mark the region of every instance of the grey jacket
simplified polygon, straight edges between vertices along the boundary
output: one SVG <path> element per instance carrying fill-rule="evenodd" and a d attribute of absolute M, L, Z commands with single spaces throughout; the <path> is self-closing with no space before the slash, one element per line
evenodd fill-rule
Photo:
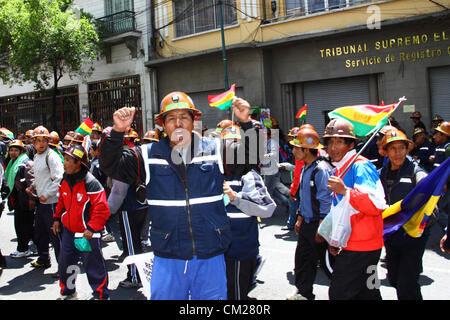
<path fill-rule="evenodd" d="M 32 186 L 36 192 L 37 197 L 43 196 L 48 200 L 40 203 L 49 204 L 57 203 L 58 199 L 58 193 L 59 185 L 64 173 L 64 168 L 59 155 L 48 147 L 45 152 L 41 154 L 36 153 L 34 157 L 34 173 L 35 179 Z"/>

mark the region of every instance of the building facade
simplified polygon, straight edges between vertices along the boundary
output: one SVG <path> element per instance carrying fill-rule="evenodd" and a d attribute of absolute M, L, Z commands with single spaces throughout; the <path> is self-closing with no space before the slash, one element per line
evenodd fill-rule
<path fill-rule="evenodd" d="M 149 17 L 146 0 L 108 0 L 100 1 L 74 0 L 72 6 L 75 12 L 83 11 L 91 14 L 97 21 L 101 21 L 101 27 L 104 32 L 105 55 L 93 64 L 95 69 L 90 78 L 86 81 L 64 77 L 59 82 L 60 91 L 57 100 L 57 111 L 60 110 L 57 123 L 57 128 L 51 128 L 47 120 L 50 116 L 51 96 L 42 93 L 34 92 L 34 85 L 30 83 L 20 86 L 0 85 L 0 102 L 1 120 L 2 125 L 17 133 L 23 132 L 40 124 L 48 125 L 50 130 L 57 130 L 61 135 L 70 130 L 75 130 L 87 116 L 104 127 L 112 124 L 112 113 L 121 106 L 134 106 L 138 110 L 136 120 L 133 126 L 142 134 L 147 127 L 145 106 L 149 106 L 149 75 L 144 65 L 147 58 Z"/>
<path fill-rule="evenodd" d="M 73 128 L 87 116 L 104 126 L 111 124 L 113 111 L 123 106 L 134 106 L 139 108 L 135 126 L 141 134 L 154 126 L 154 115 L 159 112 L 159 101 L 169 92 L 179 90 L 189 94 L 203 114 L 203 125 L 211 129 L 221 120 L 230 116 L 228 112 L 209 107 L 207 96 L 224 92 L 231 84 L 236 84 L 236 95 L 243 97 L 256 107 L 267 108 L 285 131 L 298 124 L 295 115 L 300 107 L 306 104 L 308 108 L 306 122 L 313 124 L 321 134 L 327 121 L 327 112 L 340 106 L 358 104 L 390 104 L 405 96 L 408 100 L 393 115 L 410 136 L 413 125 L 410 117 L 415 110 L 423 114 L 422 120 L 430 129 L 432 116 L 437 113 L 450 120 L 450 0 L 162 0 L 106 0 L 100 1 L 74 0 L 74 7 L 90 13 L 104 24 L 109 33 L 105 38 L 105 57 L 95 63 L 95 71 L 87 82 L 62 78 L 60 102 L 61 119 L 58 123 L 62 132 Z M 33 94 L 33 85 L 17 87 L 0 86 L 1 123 L 6 127 L 20 118 L 21 132 L 34 122 L 46 120 L 46 98 Z"/>
<path fill-rule="evenodd" d="M 207 95 L 225 91 L 224 75 L 227 74 L 229 85 L 236 83 L 237 94 L 249 100 L 253 106 L 267 107 L 285 130 L 297 124 L 295 116 L 299 108 L 306 104 L 308 109 L 306 122 L 313 124 L 322 133 L 327 120 L 327 112 L 337 107 L 356 104 L 390 104 L 405 96 L 408 100 L 393 115 L 408 134 L 412 134 L 411 113 L 417 110 L 422 113 L 424 122 L 430 129 L 432 116 L 436 113 L 450 120 L 450 97 L 448 87 L 450 83 L 450 1 L 401 0 L 383 1 L 324 0 L 294 0 L 262 1 L 245 0 L 223 1 L 223 6 L 233 9 L 224 20 L 226 72 L 223 61 L 220 27 L 215 19 L 218 7 L 202 9 L 209 14 L 200 15 L 202 1 L 155 1 L 155 58 L 146 62 L 149 72 L 155 75 L 158 99 L 175 88 L 189 93 L 198 107 L 204 112 L 204 123 L 209 128 L 228 115 L 208 107 Z M 205 20 L 211 21 L 209 30 L 195 27 L 208 25 Z"/>

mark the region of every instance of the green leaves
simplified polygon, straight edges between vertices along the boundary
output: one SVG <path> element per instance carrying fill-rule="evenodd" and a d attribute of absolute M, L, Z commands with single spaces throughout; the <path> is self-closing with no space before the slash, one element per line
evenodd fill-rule
<path fill-rule="evenodd" d="M 28 81 L 34 82 L 37 88 L 49 88 L 51 79 L 55 88 L 62 75 L 67 75 L 71 78 L 75 76 L 87 77 L 91 75 L 93 69 L 92 64 L 98 57 L 99 39 L 94 25 L 84 14 L 78 17 L 70 7 L 71 0 L 0 0 L 0 66 L 5 64 L 9 67 L 1 70 L 0 76 L 10 84 Z"/>

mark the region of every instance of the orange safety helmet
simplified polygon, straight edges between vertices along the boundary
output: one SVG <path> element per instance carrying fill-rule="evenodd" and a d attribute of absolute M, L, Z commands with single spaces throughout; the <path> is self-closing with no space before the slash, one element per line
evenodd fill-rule
<path fill-rule="evenodd" d="M 48 129 L 41 125 L 40 125 L 33 130 L 33 134 L 32 138 L 34 139 L 38 137 L 44 137 L 49 138 L 49 133 Z"/>
<path fill-rule="evenodd" d="M 221 138 L 224 139 L 241 139 L 240 128 L 240 127 L 232 122 L 230 123 L 232 124 L 224 128 L 223 129 L 221 132 Z"/>
<path fill-rule="evenodd" d="M 16 140 L 12 140 L 8 146 L 8 148 L 15 147 L 23 150 L 22 151 L 26 150 L 25 149 L 23 142 L 21 140 L 15 139 Z"/>
<path fill-rule="evenodd" d="M 221 132 L 226 128 L 232 126 L 236 126 L 236 124 L 232 122 L 232 121 L 228 119 L 224 119 L 217 124 L 216 129 L 217 132 Z"/>
<path fill-rule="evenodd" d="M 160 106 L 160 112 L 155 118 L 155 123 L 158 125 L 163 126 L 164 122 L 164 116 L 169 112 L 176 109 L 181 110 L 187 110 L 193 113 L 194 120 L 200 120 L 202 113 L 201 111 L 196 109 L 192 99 L 185 93 L 179 91 L 175 91 L 166 95 L 162 100 Z"/>
<path fill-rule="evenodd" d="M 448 121 L 444 121 L 446 122 L 443 122 L 438 126 L 433 130 L 435 130 L 445 134 L 445 135 L 450 136 L 450 122 Z"/>
<path fill-rule="evenodd" d="M 152 141 L 154 142 L 158 142 L 159 140 L 159 130 L 155 129 L 151 129 L 153 130 L 148 130 L 144 135 L 143 140 Z"/>
<path fill-rule="evenodd" d="M 138 138 L 138 132 L 133 129 L 129 127 L 128 127 L 125 132 L 124 138 L 134 139 Z"/>
<path fill-rule="evenodd" d="M 25 133 L 25 136 L 29 138 L 32 138 L 33 136 L 33 131 L 31 128 L 29 131 L 28 129 Z"/>
<path fill-rule="evenodd" d="M 56 147 L 60 146 L 59 145 L 59 136 L 57 132 L 55 131 L 51 131 L 49 135 L 50 137 L 49 141 L 49 145 Z"/>
<path fill-rule="evenodd" d="M 383 138 L 382 143 L 379 149 L 379 154 L 384 157 L 385 157 L 387 153 L 386 152 L 387 146 L 391 143 L 397 141 L 404 141 L 407 143 L 408 153 L 414 148 L 414 143 L 407 138 L 405 134 L 401 131 L 399 129 L 395 128 L 386 132 Z"/>
<path fill-rule="evenodd" d="M 290 137 L 295 137 L 300 129 L 300 127 L 294 127 L 290 129 L 288 135 Z"/>
<path fill-rule="evenodd" d="M 298 131 L 296 136 L 292 141 L 291 139 L 290 144 L 296 147 L 306 148 L 311 149 L 322 149 L 324 145 L 320 144 L 320 139 L 318 133 L 313 129 L 308 127 L 304 127 Z"/>

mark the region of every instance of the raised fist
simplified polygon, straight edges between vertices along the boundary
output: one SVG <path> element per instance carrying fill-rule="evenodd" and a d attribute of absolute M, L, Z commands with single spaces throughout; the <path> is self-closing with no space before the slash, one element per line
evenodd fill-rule
<path fill-rule="evenodd" d="M 124 107 L 114 112 L 113 116 L 114 126 L 113 124 L 113 129 L 118 132 L 125 132 L 127 128 L 131 126 L 131 124 L 133 121 L 136 111 L 137 110 L 133 107 L 129 108 L 130 107 Z"/>
<path fill-rule="evenodd" d="M 249 121 L 249 117 L 250 105 L 247 101 L 241 98 L 235 96 L 233 99 L 232 105 L 233 111 L 236 116 L 236 117 L 240 122 L 244 123 Z"/>

